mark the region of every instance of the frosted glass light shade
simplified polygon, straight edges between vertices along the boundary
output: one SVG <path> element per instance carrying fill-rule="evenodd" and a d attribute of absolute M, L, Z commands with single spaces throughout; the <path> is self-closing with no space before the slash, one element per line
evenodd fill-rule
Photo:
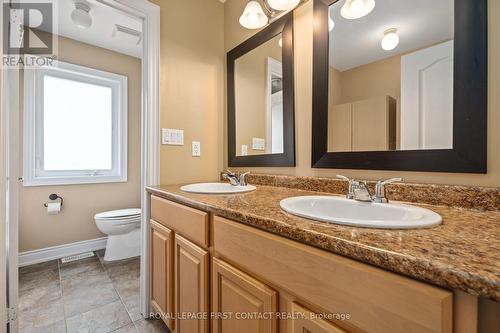
<path fill-rule="evenodd" d="M 300 0 L 267 0 L 270 7 L 274 9 L 279 11 L 290 10 L 296 7 L 300 2 Z"/>
<path fill-rule="evenodd" d="M 331 17 L 329 17 L 328 23 L 329 27 L 329 31 L 332 31 L 334 29 L 335 25 L 335 23 Z"/>
<path fill-rule="evenodd" d="M 248 29 L 258 29 L 264 27 L 268 22 L 268 18 L 265 14 L 260 4 L 256 1 L 249 1 L 244 10 L 244 11 L 239 20 L 240 24 L 244 27 Z"/>
<path fill-rule="evenodd" d="M 89 12 L 90 8 L 87 3 L 83 2 L 76 2 L 75 4 L 75 8 L 71 13 L 71 18 L 74 24 L 81 28 L 85 29 L 90 27 L 92 24 L 92 18 Z"/>
<path fill-rule="evenodd" d="M 400 39 L 397 33 L 397 29 L 389 29 L 384 32 L 384 36 L 381 42 L 381 46 L 384 50 L 389 51 L 394 49 L 398 46 Z"/>
<path fill-rule="evenodd" d="M 367 15 L 375 8 L 375 0 L 346 0 L 345 4 L 341 7 L 341 14 L 344 18 L 349 19 L 358 19 Z"/>

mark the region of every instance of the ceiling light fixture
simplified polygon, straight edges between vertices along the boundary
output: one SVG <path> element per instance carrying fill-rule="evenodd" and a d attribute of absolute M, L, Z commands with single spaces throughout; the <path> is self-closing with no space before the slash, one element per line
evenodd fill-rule
<path fill-rule="evenodd" d="M 346 0 L 345 4 L 341 7 L 341 14 L 344 18 L 349 19 L 358 19 L 367 15 L 375 8 L 375 0 Z"/>
<path fill-rule="evenodd" d="M 300 0 L 267 0 L 270 7 L 275 10 L 279 11 L 290 10 L 295 8 L 300 2 Z"/>
<path fill-rule="evenodd" d="M 298 6 L 303 0 L 249 0 L 239 20 L 240 24 L 247 29 L 258 29 L 263 27 L 278 17 L 282 16 L 284 12 L 291 10 Z"/>
<path fill-rule="evenodd" d="M 269 21 L 268 16 L 264 12 L 262 7 L 259 2 L 254 0 L 250 0 L 247 4 L 242 15 L 239 20 L 240 24 L 244 27 L 248 29 L 258 29 L 264 27 Z"/>
<path fill-rule="evenodd" d="M 92 24 L 92 18 L 90 14 L 89 15 L 90 8 L 86 1 L 78 1 L 73 5 L 75 5 L 75 9 L 71 12 L 71 18 L 74 24 L 75 24 L 79 27 L 84 29 L 89 28 Z"/>
<path fill-rule="evenodd" d="M 394 49 L 398 46 L 400 39 L 397 33 L 397 29 L 396 28 L 393 28 L 389 29 L 384 32 L 384 36 L 381 42 L 381 46 L 384 50 L 389 51 Z"/>

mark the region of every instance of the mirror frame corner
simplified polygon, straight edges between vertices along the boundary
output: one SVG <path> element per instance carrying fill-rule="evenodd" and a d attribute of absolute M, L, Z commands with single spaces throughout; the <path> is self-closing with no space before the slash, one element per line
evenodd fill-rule
<path fill-rule="evenodd" d="M 248 39 L 231 50 L 227 54 L 227 122 L 228 134 L 227 138 L 228 146 L 228 167 L 280 167 L 295 166 L 295 108 L 294 85 L 294 51 L 293 20 L 293 11 L 278 19 Z M 270 154 L 239 156 L 236 155 L 236 106 L 234 74 L 235 74 L 235 61 L 242 56 L 275 37 L 282 33 L 283 93 L 283 135 L 284 139 L 283 146 L 283 153 L 277 154 Z"/>
<path fill-rule="evenodd" d="M 453 149 L 349 152 L 328 152 L 328 98 L 329 36 L 328 23 L 329 7 L 340 0 L 314 0 L 313 75 L 313 103 L 311 164 L 312 168 L 384 170 L 466 173 L 487 173 L 487 151 L 488 47 L 487 0 L 455 0 L 454 97 L 453 126 Z"/>

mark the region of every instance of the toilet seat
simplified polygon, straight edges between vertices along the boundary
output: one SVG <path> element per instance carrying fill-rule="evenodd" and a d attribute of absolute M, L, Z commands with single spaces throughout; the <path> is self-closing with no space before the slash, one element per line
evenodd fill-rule
<path fill-rule="evenodd" d="M 141 213 L 141 209 L 139 208 L 135 208 L 131 209 L 126 209 L 116 210 L 105 212 L 99 213 L 95 215 L 95 219 L 106 220 L 119 219 L 123 219 L 140 217 Z"/>

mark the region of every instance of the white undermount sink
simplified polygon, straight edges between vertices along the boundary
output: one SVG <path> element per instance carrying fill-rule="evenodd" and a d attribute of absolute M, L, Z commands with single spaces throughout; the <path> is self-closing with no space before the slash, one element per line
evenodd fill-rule
<path fill-rule="evenodd" d="M 303 196 L 284 199 L 280 203 L 281 208 L 290 214 L 323 222 L 360 227 L 387 229 L 407 229 L 428 228 L 441 224 L 442 220 L 440 215 L 430 210 L 409 205 L 388 203 L 381 203 L 361 202 L 345 198 L 330 196 Z"/>
<path fill-rule="evenodd" d="M 253 191 L 257 188 L 253 185 L 239 186 L 234 186 L 228 183 L 196 183 L 198 184 L 193 184 L 182 186 L 180 189 L 185 192 L 205 194 L 233 194 Z"/>

